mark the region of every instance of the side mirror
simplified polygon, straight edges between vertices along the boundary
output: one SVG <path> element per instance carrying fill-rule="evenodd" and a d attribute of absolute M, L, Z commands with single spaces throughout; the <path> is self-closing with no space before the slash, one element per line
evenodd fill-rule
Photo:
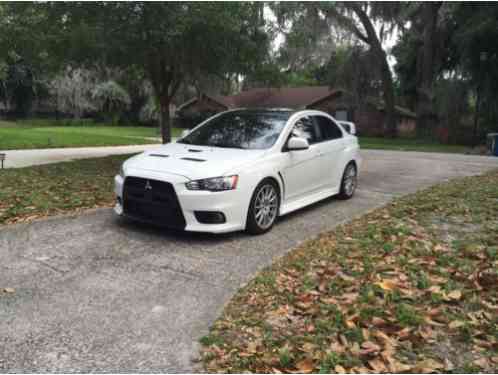
<path fill-rule="evenodd" d="M 287 145 L 287 149 L 291 151 L 304 150 L 308 149 L 309 145 L 308 141 L 304 138 L 298 137 L 292 137 L 288 140 Z"/>
<path fill-rule="evenodd" d="M 356 127 L 354 123 L 352 122 L 339 122 L 342 126 L 349 134 L 354 135 L 356 134 Z"/>
<path fill-rule="evenodd" d="M 181 138 L 183 138 L 187 136 L 190 132 L 190 130 L 186 129 L 184 129 L 181 133 Z"/>

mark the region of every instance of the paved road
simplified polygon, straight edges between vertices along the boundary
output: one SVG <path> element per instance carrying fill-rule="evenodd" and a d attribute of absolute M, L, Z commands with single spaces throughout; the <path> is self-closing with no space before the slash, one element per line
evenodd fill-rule
<path fill-rule="evenodd" d="M 240 233 L 221 236 L 186 234 L 156 230 L 126 222 L 114 217 L 109 209 L 97 210 L 81 216 L 56 218 L 32 223 L 0 228 L 0 287 L 15 287 L 16 293 L 0 295 L 0 371 L 21 372 L 110 372 L 188 372 L 197 370 L 191 359 L 197 355 L 199 337 L 207 333 L 209 327 L 230 297 L 260 269 L 302 241 L 389 201 L 394 197 L 453 177 L 480 173 L 498 165 L 498 159 L 482 157 L 404 152 L 364 151 L 365 163 L 359 190 L 354 199 L 346 202 L 330 199 L 279 220 L 272 232 L 262 236 L 253 237 Z"/>
<path fill-rule="evenodd" d="M 151 144 L 149 145 L 112 146 L 104 147 L 92 147 L 70 148 L 39 149 L 29 150 L 22 150 L 0 151 L 6 155 L 4 168 L 18 168 L 36 165 L 53 163 L 72 160 L 123 154 L 138 153 L 151 148 L 157 147 L 159 144 Z"/>

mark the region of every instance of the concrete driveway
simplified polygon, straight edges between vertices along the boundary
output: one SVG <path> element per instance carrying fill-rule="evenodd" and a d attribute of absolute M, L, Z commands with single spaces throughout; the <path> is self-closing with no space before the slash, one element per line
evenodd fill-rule
<path fill-rule="evenodd" d="M 376 151 L 364 151 L 365 164 L 357 195 L 350 201 L 327 200 L 281 219 L 271 232 L 263 236 L 251 237 L 241 233 L 221 236 L 177 233 L 158 230 L 120 220 L 114 217 L 108 208 L 73 217 L 62 217 L 0 229 L 0 288 L 15 288 L 15 293 L 0 293 L 0 371 L 19 372 L 125 372 L 190 372 L 198 369 L 192 361 L 198 354 L 198 339 L 208 332 L 208 327 L 220 313 L 231 296 L 259 270 L 304 240 L 387 202 L 395 196 L 407 193 L 453 177 L 476 174 L 498 167 L 498 159 L 473 156 Z"/>

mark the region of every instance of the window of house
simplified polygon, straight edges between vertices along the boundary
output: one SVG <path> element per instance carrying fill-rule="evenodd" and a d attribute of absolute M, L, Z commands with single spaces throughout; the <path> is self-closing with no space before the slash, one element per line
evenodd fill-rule
<path fill-rule="evenodd" d="M 337 110 L 334 115 L 334 118 L 338 121 L 348 121 L 348 114 L 347 110 Z"/>
<path fill-rule="evenodd" d="M 312 116 L 317 124 L 321 134 L 323 140 L 331 140 L 335 139 L 342 138 L 343 135 L 341 130 L 335 123 L 335 122 L 328 118 L 323 116 Z"/>

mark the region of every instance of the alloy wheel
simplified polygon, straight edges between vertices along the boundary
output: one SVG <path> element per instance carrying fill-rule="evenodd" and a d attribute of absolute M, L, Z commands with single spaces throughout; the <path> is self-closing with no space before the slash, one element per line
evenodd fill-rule
<path fill-rule="evenodd" d="M 351 196 L 353 195 L 357 185 L 357 174 L 355 166 L 353 164 L 349 164 L 347 168 L 344 175 L 344 180 L 343 184 L 344 191 L 347 196 Z"/>
<path fill-rule="evenodd" d="M 278 195 L 276 191 L 274 186 L 270 184 L 266 184 L 261 187 L 256 196 L 254 208 L 254 214 L 255 220 L 260 228 L 264 230 L 270 227 L 273 223 L 277 215 L 278 205 Z"/>

